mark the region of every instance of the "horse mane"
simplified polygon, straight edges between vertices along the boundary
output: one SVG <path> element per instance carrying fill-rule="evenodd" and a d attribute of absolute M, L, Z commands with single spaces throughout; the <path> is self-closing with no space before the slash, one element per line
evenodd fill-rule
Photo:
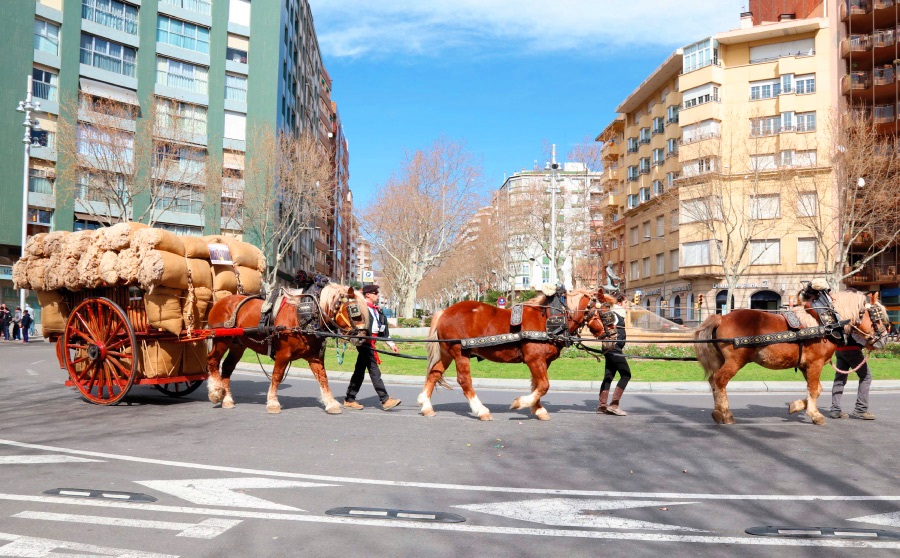
<path fill-rule="evenodd" d="M 569 310 L 575 312 L 578 308 L 578 304 L 583 296 L 591 297 L 593 293 L 587 290 L 581 289 L 574 289 L 567 292 L 566 298 Z M 543 306 L 547 305 L 548 297 L 540 292 L 539 294 L 523 303 L 524 305 L 539 306 Z"/>
<path fill-rule="evenodd" d="M 835 309 L 842 319 L 849 319 L 852 325 L 858 324 L 866 303 L 866 298 L 863 293 L 853 290 L 836 292 L 832 297 Z"/>
<path fill-rule="evenodd" d="M 804 307 L 799 305 L 791 308 L 791 309 L 798 318 L 801 324 L 804 328 L 815 327 L 819 325 L 819 324 L 815 317 L 808 313 Z"/>
<path fill-rule="evenodd" d="M 322 288 L 320 295 L 320 305 L 324 312 L 330 317 L 334 317 L 332 314 L 337 307 L 341 296 L 347 293 L 349 286 L 333 283 L 329 283 Z M 354 297 L 357 302 L 368 327 L 371 315 L 367 308 L 365 299 L 359 290 L 354 289 Z"/>

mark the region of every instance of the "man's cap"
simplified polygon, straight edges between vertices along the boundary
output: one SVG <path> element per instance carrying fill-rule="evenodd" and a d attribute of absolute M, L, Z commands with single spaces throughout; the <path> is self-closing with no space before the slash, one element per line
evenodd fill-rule
<path fill-rule="evenodd" d="M 365 295 L 371 293 L 376 293 L 376 295 L 379 291 L 379 287 L 378 285 L 370 284 L 372 285 L 367 285 L 363 286 L 362 291 L 363 295 Z"/>

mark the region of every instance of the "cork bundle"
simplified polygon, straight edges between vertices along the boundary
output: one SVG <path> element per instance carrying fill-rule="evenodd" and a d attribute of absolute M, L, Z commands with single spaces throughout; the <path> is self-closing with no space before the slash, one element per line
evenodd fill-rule
<path fill-rule="evenodd" d="M 137 286 L 144 291 L 144 304 L 150 327 L 179 335 L 183 330 L 203 327 L 211 303 L 232 294 L 255 294 L 260 293 L 265 262 L 261 251 L 256 247 L 229 237 L 219 236 L 195 237 L 179 236 L 169 231 L 131 222 L 91 231 L 41 233 L 30 238 L 25 249 L 25 254 L 13 267 L 13 279 L 16 287 L 38 291 L 42 310 L 42 323 L 44 336 L 62 333 L 70 310 L 64 297 L 54 292 L 63 289 L 73 291 L 114 286 Z M 227 245 L 235 265 L 211 265 L 209 247 L 210 243 Z"/>

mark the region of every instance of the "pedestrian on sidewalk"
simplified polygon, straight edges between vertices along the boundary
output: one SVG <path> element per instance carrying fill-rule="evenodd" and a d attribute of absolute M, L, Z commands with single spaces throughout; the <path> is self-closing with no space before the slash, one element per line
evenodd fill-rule
<path fill-rule="evenodd" d="M 6 305 L 7 304 L 0 304 L 0 333 L 2 333 L 4 340 L 9 341 L 10 339 L 10 334 L 9 327 L 12 321 L 12 315 Z"/>
<path fill-rule="evenodd" d="M 344 402 L 344 408 L 359 410 L 365 407 L 356 401 L 357 395 L 362 386 L 367 368 L 373 386 L 381 402 L 383 410 L 389 410 L 399 405 L 402 401 L 390 397 L 381 378 L 380 359 L 375 351 L 376 341 L 372 339 L 357 347 L 358 355 L 354 371 L 349 383 Z M 379 294 L 379 287 L 373 284 L 363 286 L 362 292 L 366 302 L 369 315 L 369 323 L 366 336 L 384 338 L 388 346 L 394 353 L 398 353 L 399 349 L 396 344 L 389 340 L 390 337 L 387 318 L 378 306 Z"/>
<path fill-rule="evenodd" d="M 22 313 L 20 307 L 16 307 L 12 320 L 13 327 L 12 330 L 12 337 L 14 341 L 21 339 L 20 334 L 20 325 Z"/>
<path fill-rule="evenodd" d="M 626 412 L 620 408 L 620 400 L 631 378 L 631 369 L 623 352 L 626 342 L 625 317 L 626 319 L 625 299 L 624 295 L 619 295 L 615 304 L 612 308 L 606 307 L 606 311 L 612 311 L 615 318 L 615 326 L 617 334 L 617 339 L 611 346 L 605 350 L 605 361 L 604 378 L 601 384 L 597 413 L 621 416 L 627 416 Z M 609 396 L 609 390 L 616 373 L 620 374 L 619 379 L 612 397 L 611 403 L 607 406 L 607 400 Z"/>
<path fill-rule="evenodd" d="M 23 338 L 23 343 L 29 343 L 29 332 L 31 327 L 33 323 L 33 319 L 29 311 L 29 307 L 26 307 L 22 314 L 20 325 Z"/>
<path fill-rule="evenodd" d="M 862 346 L 851 339 L 848 345 L 838 347 L 835 351 L 836 362 L 833 366 L 836 370 L 832 390 L 832 404 L 830 416 L 834 419 L 848 418 L 848 414 L 841 411 L 841 400 L 844 389 L 849 379 L 849 372 L 855 372 L 859 379 L 856 404 L 852 416 L 859 419 L 868 420 L 875 420 L 875 415 L 869 412 L 869 394 L 872 378 L 867 362 L 867 358 L 862 352 Z"/>

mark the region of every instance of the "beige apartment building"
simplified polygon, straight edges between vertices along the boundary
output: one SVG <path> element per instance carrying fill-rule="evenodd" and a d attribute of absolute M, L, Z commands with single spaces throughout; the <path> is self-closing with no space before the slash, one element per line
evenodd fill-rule
<path fill-rule="evenodd" d="M 733 286 L 733 306 L 773 310 L 791 303 L 803 280 L 812 279 L 818 271 L 816 242 L 812 233 L 798 224 L 798 217 L 826 210 L 816 202 L 831 185 L 830 152 L 826 125 L 838 99 L 836 17 L 821 5 L 803 20 L 784 14 L 778 21 L 754 23 L 752 13 L 742 13 L 741 28 L 716 34 L 678 50 L 654 71 L 617 109 L 619 116 L 597 139 L 617 137 L 617 127 L 623 125 L 624 151 L 617 142 L 603 147 L 609 163 L 620 176 L 604 183 L 604 226 L 611 258 L 623 264 L 629 298 L 640 291 L 642 305 L 667 317 L 693 324 L 725 305 L 727 285 L 725 266 L 740 277 Z"/>

